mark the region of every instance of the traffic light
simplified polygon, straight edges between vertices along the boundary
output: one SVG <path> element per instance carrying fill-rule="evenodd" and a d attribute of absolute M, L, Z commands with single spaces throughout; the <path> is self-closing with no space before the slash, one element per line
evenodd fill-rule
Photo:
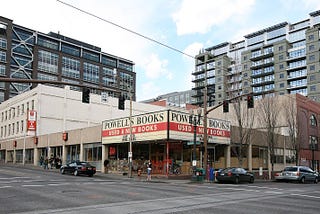
<path fill-rule="evenodd" d="M 89 103 L 90 101 L 90 89 L 86 87 L 83 87 L 82 90 L 82 102 L 85 103 Z"/>
<path fill-rule="evenodd" d="M 224 100 L 223 103 L 223 113 L 225 113 L 229 112 L 229 101 L 228 100 Z"/>
<path fill-rule="evenodd" d="M 118 109 L 120 110 L 124 110 L 125 108 L 125 97 L 122 95 L 120 95 L 118 101 Z"/>
<path fill-rule="evenodd" d="M 252 94 L 248 95 L 247 96 L 247 108 L 254 108 L 254 99 Z"/>

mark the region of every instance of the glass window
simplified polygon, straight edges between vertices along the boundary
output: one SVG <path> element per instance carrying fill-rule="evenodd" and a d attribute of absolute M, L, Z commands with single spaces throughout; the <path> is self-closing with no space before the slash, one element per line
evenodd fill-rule
<path fill-rule="evenodd" d="M 6 62 L 6 52 L 2 51 L 0 51 L 0 62 Z"/>
<path fill-rule="evenodd" d="M 42 71 L 45 71 L 51 73 L 58 73 L 58 55 L 47 51 L 41 50 L 39 50 L 38 53 L 38 69 Z"/>
<path fill-rule="evenodd" d="M 107 65 L 109 65 L 113 67 L 116 67 L 117 63 L 116 59 L 110 58 L 106 56 L 102 56 L 102 64 Z"/>
<path fill-rule="evenodd" d="M 314 39 L 314 35 L 309 35 L 308 38 L 309 41 L 313 41 Z"/>
<path fill-rule="evenodd" d="M 3 49 L 7 49 L 7 40 L 4 38 L 0 38 L 0 48 Z"/>
<path fill-rule="evenodd" d="M 81 61 L 66 57 L 63 57 L 62 60 L 62 75 L 73 78 L 79 79 L 80 77 L 80 62 Z"/>
<path fill-rule="evenodd" d="M 317 86 L 314 85 L 310 86 L 310 91 L 316 91 L 316 87 Z"/>
<path fill-rule="evenodd" d="M 310 118 L 310 125 L 313 126 L 317 126 L 317 123 L 315 115 L 312 114 Z"/>
<path fill-rule="evenodd" d="M 310 55 L 309 57 L 309 61 L 314 61 L 315 59 L 315 55 Z"/>
<path fill-rule="evenodd" d="M 132 64 L 125 63 L 120 61 L 119 64 L 119 68 L 129 71 L 133 71 L 133 67 Z"/>
<path fill-rule="evenodd" d="M 280 83 L 279 86 L 280 88 L 284 88 L 284 83 Z"/>
<path fill-rule="evenodd" d="M 38 45 L 44 47 L 49 48 L 54 50 L 58 50 L 59 48 L 59 43 L 56 41 L 51 40 L 47 38 L 40 36 L 39 36 L 37 41 Z"/>
<path fill-rule="evenodd" d="M 64 53 L 79 57 L 80 57 L 80 48 L 76 47 L 66 44 L 62 43 L 61 50 Z"/>
<path fill-rule="evenodd" d="M 5 76 L 5 65 L 0 64 L 0 74 L 1 76 Z"/>
<path fill-rule="evenodd" d="M 91 52 L 84 50 L 82 55 L 83 57 L 83 58 L 97 62 L 101 61 L 100 60 L 100 58 L 99 54 Z"/>
<path fill-rule="evenodd" d="M 83 67 L 83 79 L 87 81 L 92 82 L 98 83 L 99 81 L 99 66 L 92 64 L 84 62 Z"/>

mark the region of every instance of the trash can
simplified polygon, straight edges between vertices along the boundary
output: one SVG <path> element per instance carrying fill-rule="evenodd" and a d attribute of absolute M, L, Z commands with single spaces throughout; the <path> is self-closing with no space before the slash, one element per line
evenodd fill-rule
<path fill-rule="evenodd" d="M 209 173 L 209 181 L 211 182 L 215 181 L 215 172 L 214 168 L 210 168 Z"/>
<path fill-rule="evenodd" d="M 196 171 L 196 177 L 197 181 L 203 182 L 204 180 L 205 174 L 205 170 L 202 168 L 197 168 Z"/>

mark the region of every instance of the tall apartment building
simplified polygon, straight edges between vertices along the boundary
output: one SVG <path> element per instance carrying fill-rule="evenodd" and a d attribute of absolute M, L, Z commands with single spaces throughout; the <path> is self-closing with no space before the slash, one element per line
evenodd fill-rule
<path fill-rule="evenodd" d="M 203 50 L 196 56 L 194 73 L 192 73 L 194 86 L 192 89 L 195 93 L 194 97 L 197 101 L 193 104 L 203 105 L 204 101 L 203 97 L 205 86 L 207 89 L 208 106 L 213 106 L 219 104 L 224 100 L 251 93 L 258 99 L 264 96 L 269 96 L 299 93 L 310 98 L 315 101 L 320 102 L 320 62 L 319 58 L 320 52 L 320 11 L 316 11 L 309 14 L 309 18 L 293 24 L 286 22 L 281 23 L 244 36 L 244 40 L 234 43 L 226 42 Z"/>
<path fill-rule="evenodd" d="M 123 58 L 102 52 L 100 48 L 59 34 L 51 32 L 47 34 L 32 30 L 25 27 L 14 24 L 12 20 L 0 16 L 0 78 L 24 79 L 27 82 L 8 82 L 0 81 L 0 103 L 14 96 L 36 87 L 38 83 L 32 83 L 31 80 L 44 80 L 55 86 L 64 87 L 64 85 L 55 83 L 63 83 L 71 85 L 71 89 L 78 90 L 85 86 L 91 89 L 91 93 L 101 94 L 101 92 L 113 97 L 117 97 L 122 93 L 127 99 L 132 94 L 133 100 L 136 100 L 136 75 L 133 62 Z"/>

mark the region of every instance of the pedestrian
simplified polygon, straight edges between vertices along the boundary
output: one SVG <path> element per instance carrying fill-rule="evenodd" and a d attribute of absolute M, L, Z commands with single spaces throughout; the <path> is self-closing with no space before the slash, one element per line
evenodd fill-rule
<path fill-rule="evenodd" d="M 149 160 L 147 164 L 147 181 L 151 181 L 151 176 L 152 168 L 152 164 L 150 160 Z"/>
<path fill-rule="evenodd" d="M 43 156 L 41 154 L 40 159 L 40 167 L 42 167 L 44 160 Z"/>
<path fill-rule="evenodd" d="M 48 170 L 48 165 L 49 161 L 47 156 L 44 161 L 44 169 L 47 170 Z"/>
<path fill-rule="evenodd" d="M 104 162 L 104 167 L 106 175 L 108 173 L 108 169 L 109 161 L 107 158 Z"/>

